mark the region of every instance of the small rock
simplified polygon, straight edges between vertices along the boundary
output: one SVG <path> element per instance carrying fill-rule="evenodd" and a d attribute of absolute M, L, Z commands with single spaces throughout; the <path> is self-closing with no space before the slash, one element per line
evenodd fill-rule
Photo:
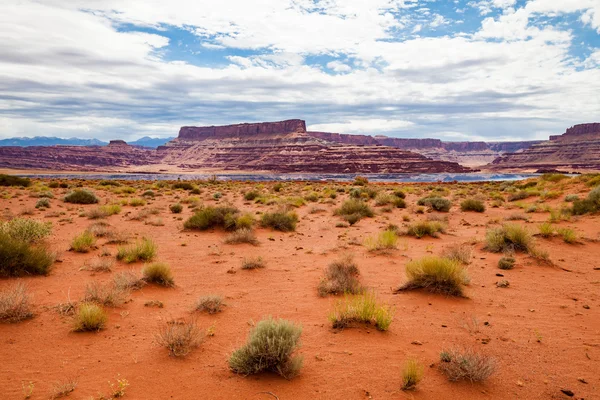
<path fill-rule="evenodd" d="M 496 276 L 499 277 L 504 277 L 504 275 L 500 273 L 496 273 Z"/>
<path fill-rule="evenodd" d="M 535 312 L 535 309 L 529 309 L 530 312 Z"/>
<path fill-rule="evenodd" d="M 524 386 L 524 383 L 520 380 L 519 379 L 516 383 L 517 386 L 522 387 Z"/>
<path fill-rule="evenodd" d="M 423 343 L 421 341 L 415 340 L 411 342 L 411 344 L 416 345 L 423 345 Z"/>
<path fill-rule="evenodd" d="M 590 306 L 588 305 L 583 305 L 583 308 L 586 309 L 590 309 Z"/>
<path fill-rule="evenodd" d="M 581 377 L 579 377 L 578 380 L 580 382 L 586 384 L 588 383 L 585 378 Z"/>
<path fill-rule="evenodd" d="M 500 280 L 502 281 L 496 282 L 496 286 L 500 288 L 505 288 L 510 286 L 510 285 L 509 281 L 505 280 Z"/>
<path fill-rule="evenodd" d="M 561 392 L 566 395 L 570 397 L 573 397 L 574 396 L 574 392 L 568 389 L 561 389 Z"/>

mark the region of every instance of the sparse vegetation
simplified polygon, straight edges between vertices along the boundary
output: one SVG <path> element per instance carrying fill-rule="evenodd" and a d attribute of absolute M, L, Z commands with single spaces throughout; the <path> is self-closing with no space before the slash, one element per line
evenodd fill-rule
<path fill-rule="evenodd" d="M 84 302 L 96 304 L 109 307 L 118 307 L 124 304 L 127 300 L 130 293 L 129 289 L 125 287 L 117 285 L 113 282 L 101 283 L 97 281 L 94 281 L 87 284 L 84 297 Z"/>
<path fill-rule="evenodd" d="M 44 246 L 35 246 L 25 241 L 16 239 L 4 233 L 0 233 L 0 277 L 12 277 L 30 275 L 47 275 L 54 261 L 54 257 Z"/>
<path fill-rule="evenodd" d="M 463 201 L 462 201 L 460 206 L 462 211 L 466 211 L 483 212 L 485 211 L 485 205 L 482 201 L 474 199 L 467 199 Z"/>
<path fill-rule="evenodd" d="M 530 252 L 534 247 L 533 239 L 530 233 L 522 226 L 515 224 L 506 224 L 502 227 L 489 229 L 486 234 L 486 250 L 493 252 L 501 252 L 514 251 Z"/>
<path fill-rule="evenodd" d="M 447 199 L 441 197 L 435 196 L 431 196 L 433 197 L 428 197 L 422 198 L 418 200 L 417 204 L 421 206 L 426 206 L 436 211 L 444 212 L 448 212 L 452 205 L 451 201 Z"/>
<path fill-rule="evenodd" d="M 23 178 L 15 176 L 3 174 L 0 174 L 0 186 L 8 187 L 9 186 L 23 187 L 27 187 L 31 185 L 31 180 L 28 178 Z"/>
<path fill-rule="evenodd" d="M 68 203 L 81 204 L 94 204 L 99 202 L 99 201 L 95 194 L 86 190 L 78 189 L 68 194 L 64 197 L 64 201 Z"/>
<path fill-rule="evenodd" d="M 450 296 L 463 297 L 463 286 L 469 282 L 469 278 L 464 268 L 460 266 L 458 262 L 450 259 L 434 256 L 428 256 L 420 259 L 411 261 L 406 264 L 406 273 L 408 281 L 396 290 L 396 293 L 402 291 L 418 289 L 424 289 L 432 293 L 438 293 Z"/>
<path fill-rule="evenodd" d="M 283 211 L 279 211 L 271 213 L 264 213 L 261 218 L 261 225 L 264 227 L 269 227 L 275 230 L 284 232 L 295 231 L 298 220 L 296 213 L 282 210 Z"/>
<path fill-rule="evenodd" d="M 440 353 L 440 359 L 439 370 L 451 381 L 467 380 L 471 382 L 481 382 L 486 380 L 495 372 L 496 366 L 495 360 L 485 355 L 478 353 L 473 350 L 469 349 L 461 351 L 454 349 L 444 350 Z"/>
<path fill-rule="evenodd" d="M 131 263 L 139 261 L 147 262 L 152 260 L 156 255 L 156 245 L 151 239 L 143 238 L 139 240 L 133 245 L 126 247 L 119 247 L 116 258 L 123 261 L 127 263 Z"/>
<path fill-rule="evenodd" d="M 197 210 L 194 215 L 184 222 L 184 229 L 195 230 L 205 230 L 213 228 L 220 227 L 228 230 L 232 230 L 236 229 L 236 219 L 239 213 L 239 209 L 232 207 L 212 207 L 208 206 Z"/>
<path fill-rule="evenodd" d="M 254 245 L 258 245 L 259 243 L 254 232 L 250 229 L 246 228 L 242 228 L 235 231 L 228 235 L 225 240 L 225 243 L 230 244 L 235 244 L 246 243 Z"/>
<path fill-rule="evenodd" d="M 351 225 L 355 224 L 357 222 L 361 219 L 367 217 L 373 217 L 374 213 L 372 209 L 364 202 L 360 200 L 356 199 L 349 199 L 344 202 L 339 209 L 335 210 L 335 215 L 341 216 L 345 220 Z"/>
<path fill-rule="evenodd" d="M 200 345 L 204 337 L 194 321 L 169 321 L 164 327 L 160 328 L 158 333 L 156 334 L 155 339 L 159 345 L 168 349 L 170 355 L 176 357 L 183 357 L 189 354 L 192 350 Z"/>
<path fill-rule="evenodd" d="M 418 238 L 421 238 L 425 236 L 438 237 L 438 232 L 445 233 L 446 227 L 442 222 L 436 221 L 421 221 L 413 224 L 408 227 L 406 234 L 409 236 L 414 236 Z"/>
<path fill-rule="evenodd" d="M 325 296 L 329 294 L 359 294 L 364 290 L 358 279 L 360 273 L 358 268 L 351 256 L 345 256 L 329 265 L 325 273 L 325 277 L 321 281 L 318 287 L 318 294 L 321 296 Z"/>
<path fill-rule="evenodd" d="M 94 331 L 98 331 L 105 328 L 108 317 L 102 307 L 93 303 L 83 303 L 79 305 L 74 317 L 73 324 L 73 331 L 77 332 Z"/>
<path fill-rule="evenodd" d="M 383 251 L 383 252 L 395 249 L 398 240 L 398 236 L 394 230 L 385 230 L 378 235 L 377 238 L 368 238 L 365 242 L 365 246 L 369 251 L 374 252 L 379 251 Z"/>
<path fill-rule="evenodd" d="M 176 203 L 169 206 L 170 211 L 175 214 L 178 214 L 182 212 L 183 211 L 183 207 L 180 203 Z"/>
<path fill-rule="evenodd" d="M 509 270 L 514 268 L 514 265 L 516 261 L 514 257 L 509 256 L 505 256 L 501 258 L 500 258 L 498 262 L 498 265 L 499 269 L 505 270 Z"/>
<path fill-rule="evenodd" d="M 261 256 L 257 257 L 251 258 L 245 258 L 242 262 L 242 269 L 257 269 L 264 268 L 266 264 L 265 263 Z"/>
<path fill-rule="evenodd" d="M 224 305 L 222 296 L 216 295 L 208 295 L 200 298 L 197 302 L 195 306 L 195 311 L 205 312 L 209 314 L 215 314 L 222 311 L 222 308 Z"/>
<path fill-rule="evenodd" d="M 383 331 L 387 331 L 392 322 L 394 311 L 391 307 L 384 305 L 378 303 L 374 293 L 369 292 L 360 295 L 352 296 L 348 296 L 344 299 L 337 302 L 333 311 L 328 317 L 334 329 L 342 329 L 348 327 L 354 323 L 359 323 L 374 324 L 377 330 Z"/>
<path fill-rule="evenodd" d="M 174 286 L 174 278 L 171 270 L 168 264 L 156 262 L 151 264 L 146 265 L 142 270 L 143 278 L 146 282 L 153 283 L 166 287 L 170 287 Z"/>
<path fill-rule="evenodd" d="M 402 390 L 414 390 L 419 382 L 421 381 L 424 373 L 424 369 L 423 365 L 414 359 L 408 359 L 405 364 L 402 371 Z"/>
<path fill-rule="evenodd" d="M 0 234 L 4 234 L 16 240 L 31 243 L 39 242 L 49 236 L 52 230 L 52 224 L 48 222 L 41 222 L 27 218 L 15 218 L 5 222 L 0 221 Z"/>
<path fill-rule="evenodd" d="M 34 315 L 31 309 L 30 298 L 26 286 L 22 283 L 18 282 L 7 287 L 0 292 L 0 323 L 16 323 L 30 318 Z"/>
<path fill-rule="evenodd" d="M 470 263 L 472 255 L 472 250 L 473 250 L 471 246 L 467 244 L 455 244 L 445 249 L 443 253 L 443 257 L 455 261 L 459 262 L 465 265 L 471 264 Z"/>
<path fill-rule="evenodd" d="M 74 237 L 71 243 L 71 250 L 80 253 L 86 253 L 93 249 L 96 241 L 95 237 L 90 231 L 85 231 L 80 234 Z"/>
<path fill-rule="evenodd" d="M 300 356 L 293 356 L 293 354 L 300 345 L 301 327 L 285 320 L 276 320 L 268 318 L 259 322 L 250 333 L 247 343 L 232 353 L 229 359 L 229 367 L 233 372 L 244 375 L 248 375 L 266 371 L 274 372 L 287 379 L 291 379 L 299 374 L 303 361 Z"/>

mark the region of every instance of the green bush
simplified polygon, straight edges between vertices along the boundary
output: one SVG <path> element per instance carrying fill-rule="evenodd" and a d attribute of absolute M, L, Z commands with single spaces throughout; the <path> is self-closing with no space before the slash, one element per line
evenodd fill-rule
<path fill-rule="evenodd" d="M 192 230 L 205 230 L 217 227 L 220 227 L 229 230 L 234 230 L 236 227 L 236 220 L 239 209 L 232 207 L 213 207 L 209 206 L 200 209 L 184 223 L 184 228 Z"/>
<path fill-rule="evenodd" d="M 92 331 L 98 331 L 104 329 L 108 318 L 106 313 L 101 306 L 93 303 L 81 303 L 79 306 L 75 315 L 73 323 L 73 331 L 77 332 Z"/>
<path fill-rule="evenodd" d="M 54 261 L 54 256 L 47 250 L 44 247 L 34 246 L 25 241 L 14 238 L 5 233 L 0 233 L 0 277 L 11 277 L 31 275 L 47 275 Z"/>
<path fill-rule="evenodd" d="M 173 274 L 168 264 L 162 263 L 152 263 L 144 267 L 142 271 L 143 278 L 146 282 L 153 283 L 163 286 L 168 287 L 174 286 L 174 281 Z"/>
<path fill-rule="evenodd" d="M 27 187 L 31 185 L 31 180 L 28 178 L 23 178 L 15 176 L 3 174 L 0 174 L 0 186 L 14 186 Z"/>
<path fill-rule="evenodd" d="M 297 376 L 302 366 L 302 358 L 298 356 L 291 356 L 300 345 L 301 327 L 285 320 L 275 320 L 269 318 L 259 322 L 249 335 L 248 342 L 242 347 L 234 351 L 229 359 L 229 367 L 233 372 L 244 375 L 248 375 L 268 371 L 277 373 L 287 379 Z"/>
<path fill-rule="evenodd" d="M 413 359 L 408 359 L 402 371 L 402 390 L 414 390 L 419 382 L 422 380 L 424 369 L 422 365 L 418 361 Z"/>
<path fill-rule="evenodd" d="M 117 187 L 122 185 L 117 181 L 111 180 L 103 180 L 99 182 L 100 187 L 101 186 L 110 186 Z"/>
<path fill-rule="evenodd" d="M 440 197 L 435 196 L 433 197 L 428 197 L 422 198 L 418 200 L 417 204 L 421 206 L 426 206 L 436 211 L 444 212 L 448 212 L 452 205 L 451 201 L 447 199 Z"/>
<path fill-rule="evenodd" d="M 133 245 L 126 247 L 119 247 L 116 258 L 119 260 L 122 260 L 127 263 L 131 263 L 139 261 L 143 261 L 147 262 L 152 260 L 156 254 L 156 245 L 152 240 L 147 238 L 143 238 Z"/>
<path fill-rule="evenodd" d="M 88 231 L 84 231 L 84 232 L 76 236 L 72 241 L 71 246 L 71 250 L 77 252 L 82 253 L 86 253 L 90 251 L 94 247 L 96 240 L 94 234 Z"/>
<path fill-rule="evenodd" d="M 550 182 L 558 182 L 565 179 L 569 179 L 569 177 L 565 175 L 558 173 L 545 173 L 540 176 L 540 180 Z"/>
<path fill-rule="evenodd" d="M 94 204 L 99 202 L 98 198 L 93 193 L 86 190 L 78 189 L 68 194 L 64 197 L 64 201 L 68 203 L 81 204 Z"/>
<path fill-rule="evenodd" d="M 183 211 L 183 207 L 181 204 L 177 203 L 175 204 L 173 204 L 169 207 L 171 212 L 175 214 L 181 213 Z"/>
<path fill-rule="evenodd" d="M 374 213 L 372 209 L 364 202 L 360 200 L 354 199 L 349 199 L 344 202 L 339 209 L 334 212 L 334 214 L 342 217 L 348 222 L 352 225 L 357 222 L 361 219 L 365 217 L 373 217 Z"/>
<path fill-rule="evenodd" d="M 173 190 L 174 189 L 193 190 L 194 188 L 194 187 L 191 183 L 187 182 L 178 182 L 172 185 Z"/>
<path fill-rule="evenodd" d="M 0 232 L 9 236 L 14 239 L 30 243 L 37 242 L 45 238 L 51 234 L 52 228 L 52 224 L 48 222 L 41 222 L 26 218 L 15 218 L 6 222 L 0 221 Z"/>
<path fill-rule="evenodd" d="M 50 208 L 50 202 L 48 198 L 40 198 L 36 203 L 35 207 L 36 209 L 45 208 Z"/>
<path fill-rule="evenodd" d="M 499 259 L 498 264 L 498 268 L 504 270 L 509 270 L 513 269 L 516 261 L 514 257 L 506 256 Z"/>
<path fill-rule="evenodd" d="M 298 220 L 297 214 L 294 212 L 277 211 L 279 212 L 268 213 L 264 213 L 261 218 L 261 226 L 265 227 L 269 227 L 275 230 L 286 232 L 295 231 Z"/>
<path fill-rule="evenodd" d="M 438 221 L 422 221 L 410 225 L 406 233 L 407 235 L 416 237 L 421 238 L 425 236 L 438 237 L 438 232 L 445 233 L 445 225 Z"/>
<path fill-rule="evenodd" d="M 554 228 L 552 224 L 548 222 L 546 222 L 539 225 L 539 229 L 540 235 L 541 236 L 545 238 L 552 237 L 554 234 Z"/>
<path fill-rule="evenodd" d="M 462 211 L 467 211 L 484 212 L 485 210 L 485 206 L 483 202 L 479 200 L 473 199 L 467 199 L 462 202 L 460 206 Z"/>
<path fill-rule="evenodd" d="M 422 288 L 432 293 L 439 293 L 451 296 L 463 297 L 463 291 L 462 286 L 468 283 L 469 279 L 465 269 L 456 261 L 441 257 L 433 256 L 428 256 L 420 259 L 411 261 L 406 264 L 406 274 L 409 281 L 396 290 L 397 292 Z"/>
<path fill-rule="evenodd" d="M 395 249 L 397 244 L 398 236 L 394 230 L 386 230 L 382 232 L 375 238 L 370 237 L 365 241 L 365 245 L 368 251 L 382 251 Z"/>
<path fill-rule="evenodd" d="M 508 201 L 513 201 L 526 199 L 526 198 L 530 197 L 531 194 L 528 192 L 523 190 L 521 191 L 520 191 L 510 194 L 508 198 Z"/>
<path fill-rule="evenodd" d="M 328 317 L 334 329 L 343 329 L 355 323 L 359 323 L 374 324 L 377 330 L 383 331 L 387 331 L 393 320 L 394 310 L 389 306 L 379 304 L 373 293 L 366 293 L 356 296 L 349 296 L 342 300 L 337 302 L 333 311 Z"/>

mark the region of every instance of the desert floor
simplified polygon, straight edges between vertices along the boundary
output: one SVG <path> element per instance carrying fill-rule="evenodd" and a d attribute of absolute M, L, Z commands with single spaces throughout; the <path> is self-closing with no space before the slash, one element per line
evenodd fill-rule
<path fill-rule="evenodd" d="M 578 235 L 578 243 L 566 244 L 559 235 L 551 238 L 534 237 L 539 249 L 547 251 L 551 263 L 545 263 L 519 252 L 514 270 L 500 270 L 497 265 L 502 254 L 484 251 L 486 230 L 504 224 L 505 218 L 521 213 L 528 219 L 515 221 L 537 235 L 539 224 L 550 219 L 549 209 L 561 208 L 565 195 L 577 194 L 583 199 L 591 189 L 576 178 L 553 182 L 538 182 L 536 194 L 519 202 L 504 201 L 495 208 L 489 195 L 521 183 L 368 185 L 379 192 L 403 189 L 406 193 L 406 209 L 371 205 L 377 215 L 350 226 L 335 227 L 344 221 L 333 213 L 349 195 L 352 183 L 284 183 L 281 192 L 273 192 L 273 183 L 195 182 L 202 191 L 196 195 L 147 182 L 122 182 L 135 188 L 134 193 L 122 193 L 122 187 L 100 186 L 97 181 L 66 182 L 73 186 L 79 183 L 99 196 L 101 205 L 139 197 L 150 188 L 156 195 L 143 206 L 123 205 L 120 213 L 103 219 L 115 230 L 130 235 L 130 243 L 141 237 L 153 238 L 158 248 L 156 260 L 169 263 L 175 275 L 175 288 L 148 285 L 130 294 L 130 301 L 118 308 L 108 308 L 108 327 L 100 332 L 72 333 L 71 317 L 58 314 L 56 304 L 81 300 L 89 281 L 109 282 L 118 271 L 141 270 L 143 263 L 125 264 L 116 260 L 111 272 L 93 273 L 80 268 L 105 252 L 114 260 L 119 246 L 98 238 L 95 249 L 85 254 L 69 251 L 72 238 L 96 222 L 84 215 L 99 205 L 73 205 L 61 200 L 72 188 L 48 188 L 49 180 L 35 180 L 31 188 L 0 187 L 0 209 L 5 220 L 26 213 L 23 217 L 52 222 L 53 230 L 46 244 L 58 257 L 49 276 L 0 279 L 0 291 L 17 281 L 25 283 L 31 294 L 36 316 L 23 322 L 0 324 L 0 399 L 23 399 L 28 388 L 33 389 L 30 399 L 48 399 L 56 383 L 76 379 L 77 387 L 69 397 L 77 399 L 98 398 L 120 379 L 128 381 L 124 397 L 132 399 L 556 399 L 570 398 L 560 391 L 570 389 L 578 399 L 600 398 L 600 215 L 585 215 L 554 223 L 556 228 L 573 228 Z M 295 232 L 286 233 L 255 227 L 259 245 L 224 243 L 224 230 L 185 231 L 182 223 L 194 213 L 190 205 L 234 205 L 243 212 L 262 213 L 279 207 L 244 200 L 243 193 L 255 189 L 274 203 L 286 197 L 316 195 L 316 199 L 294 209 L 300 219 Z M 232 351 L 244 344 L 253 325 L 268 315 L 302 324 L 301 349 L 304 365 L 299 375 L 290 381 L 271 373 L 240 377 L 229 370 L 227 360 Z M 333 330 L 327 316 L 341 296 L 320 297 L 316 290 L 327 265 L 346 254 L 352 254 L 360 270 L 361 282 L 376 293 L 378 300 L 396 309 L 389 331 L 379 332 L 371 325 L 358 325 L 342 330 Z M 472 247 L 472 256 L 467 269 L 472 281 L 465 288 L 467 298 L 451 298 L 417 290 L 393 295 L 393 290 L 405 281 L 405 264 L 410 260 L 437 254 L 457 243 Z M 496 372 L 483 383 L 450 382 L 438 369 L 440 351 L 451 347 L 472 349 L 496 359 Z M 173 357 L 154 340 L 159 328 L 172 320 L 192 319 L 208 334 L 199 347 L 183 358 Z M 448 230 L 437 238 L 400 236 L 396 249 L 386 252 L 370 252 L 363 243 L 394 223 L 402 231 L 413 223 L 433 217 L 447 220 Z M 415 391 L 401 391 L 401 373 L 406 359 L 415 358 L 425 366 L 424 378 Z M 454 203 L 450 212 L 418 211 L 417 200 L 437 189 Z M 192 311 L 196 300 L 207 294 L 222 294 L 226 305 L 221 313 L 211 315 Z M 471 196 L 486 200 L 486 212 L 462 212 L 459 203 Z M 262 256 L 267 267 L 256 270 L 241 270 L 243 258 Z M 36 211 L 36 192 L 52 191 L 51 208 Z M 132 220 L 143 209 L 158 209 L 160 214 Z M 171 214 L 169 205 L 184 201 L 182 214 Z M 165 308 L 145 307 L 145 301 L 162 300 Z M 541 191 L 559 192 L 557 199 L 542 199 Z M 509 288 L 496 287 L 496 281 L 509 280 Z M 338 193 L 334 200 L 326 193 Z"/>

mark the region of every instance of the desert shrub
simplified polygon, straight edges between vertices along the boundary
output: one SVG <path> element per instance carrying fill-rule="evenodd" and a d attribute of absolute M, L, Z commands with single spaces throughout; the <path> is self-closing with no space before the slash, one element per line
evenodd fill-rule
<path fill-rule="evenodd" d="M 118 289 L 123 291 L 136 290 L 140 289 L 146 285 L 146 281 L 135 272 L 133 271 L 121 271 L 113 276 L 113 285 Z"/>
<path fill-rule="evenodd" d="M 25 285 L 19 282 L 0 291 L 0 323 L 15 323 L 33 317 L 33 312 L 31 311 L 30 298 Z"/>
<path fill-rule="evenodd" d="M 157 248 L 155 243 L 151 239 L 143 238 L 132 245 L 127 247 L 119 247 L 116 258 L 123 261 L 127 263 L 131 263 L 139 261 L 151 261 L 155 257 Z"/>
<path fill-rule="evenodd" d="M 171 204 L 169 208 L 172 213 L 177 214 L 182 212 L 183 211 L 183 207 L 181 204 L 177 203 L 175 204 Z"/>
<path fill-rule="evenodd" d="M 146 200 L 139 198 L 133 198 L 129 200 L 129 205 L 135 207 L 142 206 L 146 205 Z"/>
<path fill-rule="evenodd" d="M 74 237 L 71 243 L 71 250 L 77 252 L 82 253 L 86 253 L 90 251 L 95 245 L 96 240 L 94 235 L 90 231 L 85 231 L 80 234 Z"/>
<path fill-rule="evenodd" d="M 393 193 L 393 195 L 399 198 L 404 199 L 406 198 L 406 194 L 401 190 L 395 190 Z"/>
<path fill-rule="evenodd" d="M 529 219 L 529 217 L 522 213 L 513 213 L 508 216 L 504 218 L 507 221 L 515 221 L 519 220 L 528 221 Z"/>
<path fill-rule="evenodd" d="M 203 339 L 203 335 L 193 319 L 192 321 L 170 321 L 163 327 L 158 332 L 155 337 L 157 344 L 168 349 L 170 355 L 176 357 L 183 357 L 189 354 L 192 350 L 200 345 Z"/>
<path fill-rule="evenodd" d="M 513 201 L 522 200 L 527 198 L 531 196 L 530 192 L 523 190 L 516 192 L 509 195 L 508 200 L 512 202 Z"/>
<path fill-rule="evenodd" d="M 170 287 L 174 286 L 174 281 L 173 274 L 168 264 L 156 262 L 145 266 L 142 271 L 143 278 L 146 282 L 153 283 L 163 286 Z"/>
<path fill-rule="evenodd" d="M 348 327 L 354 323 L 359 323 L 374 324 L 377 330 L 383 331 L 387 331 L 392 322 L 394 311 L 391 307 L 384 305 L 378 303 L 374 293 L 366 293 L 354 296 L 348 296 L 344 299 L 337 302 L 332 313 L 328 317 L 334 329 L 342 329 Z"/>
<path fill-rule="evenodd" d="M 573 244 L 577 242 L 578 241 L 578 237 L 574 230 L 573 229 L 565 228 L 561 228 L 557 230 L 557 233 L 562 237 L 564 242 L 569 244 Z"/>
<path fill-rule="evenodd" d="M 351 199 L 344 201 L 339 209 L 336 210 L 334 214 L 342 217 L 348 222 L 352 225 L 357 222 L 361 219 L 365 217 L 373 217 L 374 215 L 373 211 L 367 204 L 360 200 L 354 199 Z"/>
<path fill-rule="evenodd" d="M 532 235 L 523 227 L 516 224 L 506 224 L 502 227 L 489 229 L 486 233 L 486 250 L 493 252 L 502 252 L 514 250 L 518 251 L 529 252 L 533 249 L 534 245 Z"/>
<path fill-rule="evenodd" d="M 460 206 L 462 211 L 467 211 L 484 212 L 485 210 L 485 206 L 483 202 L 479 200 L 473 199 L 467 199 L 463 201 L 462 201 Z"/>
<path fill-rule="evenodd" d="M 0 276 L 5 277 L 9 277 L 31 275 L 44 275 L 48 274 L 54 261 L 54 256 L 45 248 L 41 246 L 34 246 L 25 241 L 16 239 L 4 233 L 0 233 Z"/>
<path fill-rule="evenodd" d="M 406 273 L 408 280 L 405 284 L 398 288 L 395 292 L 418 289 L 422 288 L 432 293 L 438 293 L 453 296 L 463 297 L 463 291 L 462 287 L 469 282 L 469 278 L 465 269 L 456 261 L 441 257 L 433 256 L 428 256 L 420 259 L 411 261 L 406 264 Z"/>
<path fill-rule="evenodd" d="M 225 243 L 230 244 L 235 244 L 246 243 L 254 245 L 258 245 L 258 240 L 254 232 L 250 229 L 246 228 L 242 228 L 235 231 L 228 235 L 225 239 Z"/>
<path fill-rule="evenodd" d="M 259 322 L 250 333 L 247 343 L 232 353 L 228 361 L 230 369 L 235 373 L 246 375 L 267 371 L 274 372 L 288 379 L 297 376 L 302 366 L 303 361 L 301 357 L 292 355 L 300 345 L 300 338 L 302 331 L 301 326 L 282 319 L 276 320 L 268 318 Z"/>
<path fill-rule="evenodd" d="M 130 293 L 129 289 L 121 286 L 117 286 L 114 282 L 101 283 L 94 280 L 86 285 L 84 297 L 84 302 L 97 304 L 109 307 L 118 307 L 124 304 L 127 300 Z"/>
<path fill-rule="evenodd" d="M 548 222 L 547 222 L 540 224 L 538 228 L 539 228 L 540 236 L 541 236 L 545 238 L 552 237 L 554 234 L 554 228 L 552 224 Z"/>
<path fill-rule="evenodd" d="M 236 228 L 235 224 L 237 215 L 240 211 L 236 208 L 232 207 L 213 207 L 209 206 L 200 209 L 184 223 L 184 228 L 192 230 L 205 230 L 217 227 L 220 227 L 225 229 L 232 230 Z"/>
<path fill-rule="evenodd" d="M 383 251 L 395 249 L 397 244 L 398 236 L 394 230 L 385 230 L 378 235 L 377 238 L 369 238 L 365 241 L 365 245 L 368 250 L 372 252 L 377 251 Z"/>
<path fill-rule="evenodd" d="M 244 258 L 242 262 L 242 269 L 255 269 L 264 268 L 266 264 L 262 258 L 263 257 L 255 257 L 253 258 Z"/>
<path fill-rule="evenodd" d="M 397 208 L 406 208 L 406 203 L 404 199 L 403 198 L 395 197 L 394 198 L 392 201 L 392 204 Z"/>
<path fill-rule="evenodd" d="M 73 331 L 77 332 L 92 331 L 98 331 L 104 329 L 108 318 L 106 313 L 102 307 L 93 303 L 81 303 L 79 306 L 74 316 L 73 325 Z"/>
<path fill-rule="evenodd" d="M 356 176 L 354 180 L 353 185 L 360 186 L 364 186 L 368 184 L 369 183 L 368 178 L 360 176 Z"/>
<path fill-rule="evenodd" d="M 224 304 L 222 296 L 216 295 L 209 295 L 201 297 L 196 303 L 195 308 L 196 311 L 205 312 L 209 314 L 214 314 L 222 311 L 222 308 Z"/>
<path fill-rule="evenodd" d="M 563 174 L 557 173 L 545 173 L 540 176 L 540 180 L 548 182 L 558 182 L 565 179 L 569 179 L 569 177 Z"/>
<path fill-rule="evenodd" d="M 52 224 L 48 222 L 41 222 L 27 218 L 16 218 L 5 222 L 0 221 L 0 234 L 4 234 L 16 240 L 31 243 L 37 242 L 45 238 L 51 234 L 52 228 Z"/>
<path fill-rule="evenodd" d="M 261 218 L 261 226 L 265 227 L 269 227 L 275 230 L 286 232 L 295 230 L 298 221 L 298 217 L 296 212 L 283 211 L 279 211 L 270 213 L 264 213 Z"/>
<path fill-rule="evenodd" d="M 110 186 L 117 187 L 122 185 L 117 181 L 111 180 L 103 180 L 99 182 L 100 187 L 101 186 Z"/>
<path fill-rule="evenodd" d="M 351 256 L 347 256 L 330 264 L 325 272 L 325 276 L 321 281 L 318 287 L 318 294 L 323 297 L 329 294 L 358 294 L 362 292 L 363 288 L 358 279 L 360 273 L 358 268 Z"/>
<path fill-rule="evenodd" d="M 514 257 L 509 256 L 505 256 L 501 258 L 500 258 L 498 262 L 498 268 L 504 270 L 509 270 L 513 269 L 516 261 Z"/>
<path fill-rule="evenodd" d="M 436 211 L 444 212 L 448 212 L 452 205 L 451 201 L 447 199 L 440 197 L 435 196 L 429 197 L 422 198 L 418 200 L 417 204 L 421 206 L 426 206 Z"/>
<path fill-rule="evenodd" d="M 174 189 L 193 190 L 194 188 L 194 187 L 191 183 L 187 182 L 177 182 L 172 185 L 173 190 Z"/>
<path fill-rule="evenodd" d="M 565 197 L 565 202 L 573 202 L 579 200 L 580 200 L 579 196 L 575 194 L 570 194 L 566 196 Z"/>
<path fill-rule="evenodd" d="M 117 214 L 121 212 L 121 206 L 117 204 L 112 204 L 110 205 L 104 205 L 89 211 L 86 214 L 89 219 L 96 219 L 105 218 Z"/>
<path fill-rule="evenodd" d="M 472 256 L 472 247 L 467 244 L 456 244 L 446 248 L 443 252 L 443 257 L 466 265 L 469 264 Z"/>
<path fill-rule="evenodd" d="M 109 259 L 96 258 L 89 262 L 83 265 L 80 269 L 81 270 L 96 272 L 111 272 L 113 265 L 113 260 Z"/>
<path fill-rule="evenodd" d="M 244 213 L 243 215 L 237 217 L 235 221 L 235 229 L 239 230 L 242 229 L 251 229 L 255 222 L 255 220 L 252 214 L 248 213 Z"/>
<path fill-rule="evenodd" d="M 421 221 L 410 225 L 407 230 L 406 234 L 410 236 L 414 236 L 418 238 L 421 238 L 425 236 L 438 237 L 438 232 L 444 233 L 446 228 L 444 224 L 438 221 Z"/>
<path fill-rule="evenodd" d="M 314 202 L 318 201 L 319 197 L 318 193 L 315 192 L 311 192 L 311 193 L 305 196 L 304 198 L 305 200 L 310 202 Z"/>
<path fill-rule="evenodd" d="M 572 210 L 571 210 L 573 215 L 583 215 L 589 213 L 595 212 L 597 209 L 596 205 L 591 200 L 587 199 L 582 199 L 584 200 L 575 200 L 573 203 Z"/>
<path fill-rule="evenodd" d="M 76 389 L 78 382 L 75 380 L 71 380 L 67 381 L 61 382 L 56 382 L 53 386 L 50 397 L 50 400 L 54 400 L 68 396 L 71 393 Z"/>
<path fill-rule="evenodd" d="M 491 376 L 494 372 L 496 368 L 496 364 L 495 360 L 485 355 L 478 353 L 473 350 L 469 349 L 461 351 L 454 349 L 444 350 L 440 353 L 440 359 L 439 370 L 447 377 L 449 381 L 469 380 L 471 382 L 482 382 Z"/>
<path fill-rule="evenodd" d="M 99 202 L 99 199 L 95 195 L 95 194 L 89 191 L 81 189 L 78 189 L 68 194 L 64 197 L 64 201 L 68 203 L 81 204 L 94 204 Z"/>
<path fill-rule="evenodd" d="M 50 202 L 48 198 L 40 198 L 36 203 L 35 208 L 38 209 L 46 208 L 50 208 Z"/>
<path fill-rule="evenodd" d="M 154 198 L 156 195 L 154 191 L 150 190 L 147 190 L 142 193 L 142 197 L 147 197 Z"/>
<path fill-rule="evenodd" d="M 382 206 L 390 204 L 394 201 L 394 197 L 390 194 L 386 193 L 380 193 L 376 196 L 375 201 L 375 205 L 378 206 Z"/>
<path fill-rule="evenodd" d="M 417 360 L 413 359 L 408 359 L 405 364 L 402 371 L 402 390 L 414 390 L 419 382 L 421 381 L 424 373 L 424 369 L 422 365 Z"/>
<path fill-rule="evenodd" d="M 281 183 L 276 183 L 273 187 L 273 191 L 278 192 L 280 192 L 283 188 L 283 184 Z"/>
<path fill-rule="evenodd" d="M 0 174 L 0 186 L 14 186 L 27 187 L 31 185 L 31 180 L 28 178 L 23 178 L 15 176 L 3 174 Z"/>

